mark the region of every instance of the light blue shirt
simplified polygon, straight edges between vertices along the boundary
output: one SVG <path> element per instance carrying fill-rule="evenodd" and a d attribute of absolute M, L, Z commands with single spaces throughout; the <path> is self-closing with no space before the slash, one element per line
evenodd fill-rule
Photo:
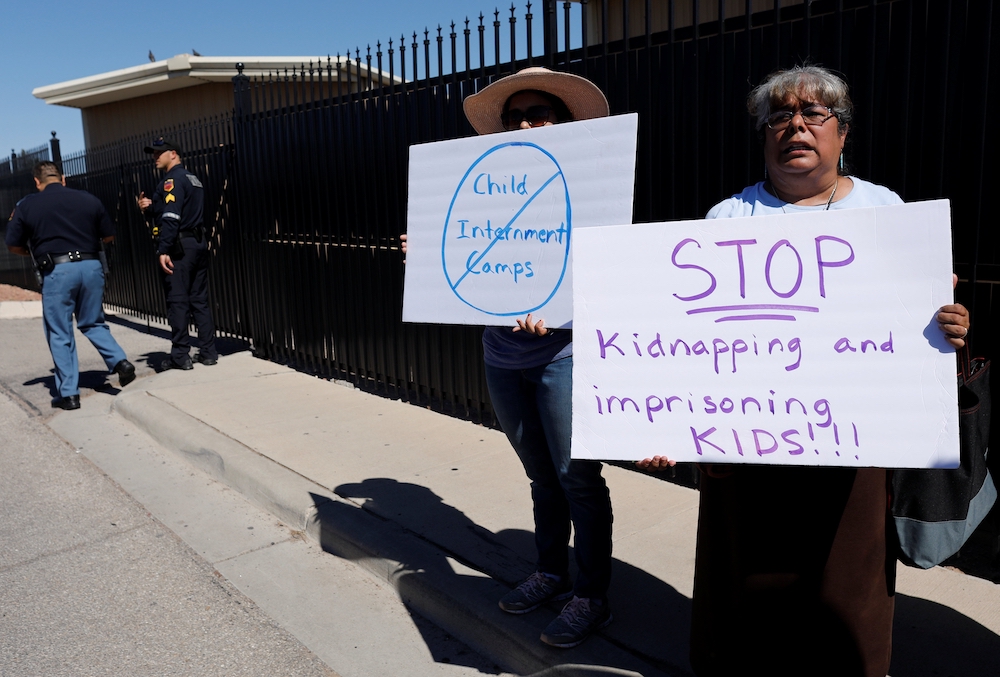
<path fill-rule="evenodd" d="M 800 206 L 787 203 L 769 193 L 764 187 L 763 181 L 746 188 L 741 192 L 715 205 L 707 214 L 706 219 L 727 218 L 784 213 L 793 213 L 825 210 L 827 205 Z M 895 193 L 887 188 L 853 177 L 849 177 L 853 183 L 853 190 L 842 199 L 830 203 L 830 209 L 847 209 L 898 204 L 903 204 L 903 200 Z"/>

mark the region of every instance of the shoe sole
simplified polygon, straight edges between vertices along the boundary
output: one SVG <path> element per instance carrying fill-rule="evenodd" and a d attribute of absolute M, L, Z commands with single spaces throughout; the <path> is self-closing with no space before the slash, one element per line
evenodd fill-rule
<path fill-rule="evenodd" d="M 544 635 L 539 638 L 544 643 L 555 648 L 562 648 L 564 649 L 573 648 L 579 645 L 588 638 L 591 634 L 608 626 L 613 620 L 613 614 L 609 614 L 609 617 L 599 625 L 598 625 L 593 628 L 586 634 L 578 640 L 572 642 L 556 643 L 546 640 Z"/>
<path fill-rule="evenodd" d="M 511 609 L 504 607 L 502 601 L 498 603 L 499 608 L 507 613 L 514 615 L 520 615 L 529 613 L 537 609 L 545 603 L 557 601 L 563 601 L 571 598 L 573 595 L 573 591 L 568 591 L 545 599 L 532 606 L 521 609 Z"/>

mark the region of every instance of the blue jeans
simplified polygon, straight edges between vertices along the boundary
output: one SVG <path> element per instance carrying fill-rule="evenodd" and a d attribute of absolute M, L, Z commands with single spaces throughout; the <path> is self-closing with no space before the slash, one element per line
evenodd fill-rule
<path fill-rule="evenodd" d="M 610 582 L 612 542 L 612 508 L 600 461 L 570 460 L 572 400 L 572 357 L 529 369 L 517 370 L 486 366 L 486 379 L 493 406 L 501 426 L 519 457 L 531 484 L 539 571 L 560 576 L 568 576 L 568 549 L 571 521 L 575 531 L 574 549 L 579 573 L 573 592 L 580 597 L 605 599 Z"/>
<path fill-rule="evenodd" d="M 76 316 L 77 327 L 95 347 L 104 360 L 109 372 L 127 356 L 112 336 L 103 316 L 104 273 L 99 260 L 87 260 L 56 265 L 44 278 L 42 294 L 43 316 L 45 335 L 54 362 L 56 391 L 61 398 L 79 394 L 79 371 L 72 317 Z"/>

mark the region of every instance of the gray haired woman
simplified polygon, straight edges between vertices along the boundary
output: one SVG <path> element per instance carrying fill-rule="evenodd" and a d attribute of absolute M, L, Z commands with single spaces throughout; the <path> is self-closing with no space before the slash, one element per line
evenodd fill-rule
<path fill-rule="evenodd" d="M 894 606 L 895 554 L 888 504 L 889 472 L 883 468 L 830 468 L 744 465 L 728 466 L 702 466 L 690 657 L 697 675 L 822 675 L 883 677 L 889 670 Z M 708 219 L 857 208 L 903 203 L 893 191 L 844 173 L 843 151 L 854 115 L 847 84 L 826 68 L 803 66 L 773 73 L 749 95 L 748 109 L 762 135 L 767 178 L 711 208 Z M 941 307 L 936 319 L 950 344 L 962 348 L 969 326 L 968 311 L 958 303 Z M 665 456 L 640 461 L 640 468 L 657 470 L 671 463 Z"/>

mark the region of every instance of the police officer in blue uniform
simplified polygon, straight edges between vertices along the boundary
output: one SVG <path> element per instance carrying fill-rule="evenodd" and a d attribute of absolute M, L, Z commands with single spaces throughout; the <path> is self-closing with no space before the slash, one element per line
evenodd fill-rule
<path fill-rule="evenodd" d="M 38 192 L 19 201 L 10 217 L 5 240 L 8 249 L 15 254 L 32 257 L 42 279 L 42 299 L 44 330 L 54 364 L 57 397 L 51 402 L 53 407 L 69 410 L 80 409 L 78 360 L 72 319 L 75 313 L 77 327 L 99 352 L 110 372 L 119 374 L 119 385 L 123 387 L 135 379 L 135 369 L 112 336 L 103 314 L 104 269 L 100 260 L 101 242 L 110 243 L 114 238 L 114 227 L 100 201 L 85 191 L 66 188 L 63 176 L 55 163 L 46 161 L 37 164 L 32 171 Z"/>
<path fill-rule="evenodd" d="M 193 360 L 208 366 L 217 364 L 218 355 L 214 338 L 214 324 L 208 296 L 208 272 L 210 259 L 203 221 L 204 191 L 202 181 L 183 166 L 178 145 L 161 137 L 143 150 L 153 156 L 156 167 L 166 173 L 151 199 L 141 192 L 137 202 L 141 210 L 152 217 L 154 224 L 153 230 L 166 298 L 168 322 L 171 328 L 171 356 L 160 364 L 160 370 L 175 369 L 189 370 L 193 368 L 190 352 L 189 317 L 193 318 L 198 330 L 200 349 Z"/>

